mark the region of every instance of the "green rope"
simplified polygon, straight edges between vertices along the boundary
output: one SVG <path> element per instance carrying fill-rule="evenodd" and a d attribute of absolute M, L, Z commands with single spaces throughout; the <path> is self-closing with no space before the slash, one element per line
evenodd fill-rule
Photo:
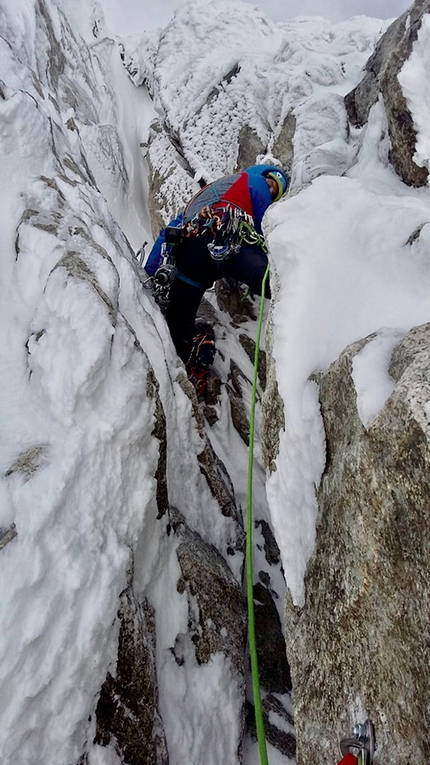
<path fill-rule="evenodd" d="M 249 442 L 248 478 L 247 491 L 247 526 L 246 549 L 246 566 L 247 588 L 249 645 L 256 726 L 261 765 L 268 765 L 268 761 L 261 699 L 255 629 L 255 621 L 253 587 L 252 540 L 253 521 L 252 514 L 252 487 L 254 443 L 256 394 L 258 371 L 258 361 L 263 315 L 265 286 L 269 271 L 268 265 L 262 283 L 260 307 L 258 321 L 254 360 L 254 369 L 251 404 Z"/>
<path fill-rule="evenodd" d="M 239 239 L 240 243 L 245 242 L 251 245 L 256 246 L 263 250 L 263 252 L 267 253 L 267 247 L 264 236 L 260 235 L 253 226 L 246 221 L 242 220 L 239 225 Z"/>

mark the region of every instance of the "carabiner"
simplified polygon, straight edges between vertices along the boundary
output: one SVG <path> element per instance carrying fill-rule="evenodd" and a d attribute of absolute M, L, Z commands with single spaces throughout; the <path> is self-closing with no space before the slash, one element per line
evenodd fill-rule
<path fill-rule="evenodd" d="M 374 726 L 368 718 L 363 724 L 357 724 L 352 731 L 352 737 L 341 740 L 340 745 L 340 749 L 343 756 L 347 755 L 353 749 L 358 751 L 358 761 L 359 765 L 373 765 L 373 761 L 375 745 Z"/>

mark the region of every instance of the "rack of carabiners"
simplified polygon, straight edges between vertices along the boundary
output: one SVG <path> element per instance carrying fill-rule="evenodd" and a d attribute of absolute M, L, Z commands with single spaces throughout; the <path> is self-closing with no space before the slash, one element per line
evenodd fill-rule
<path fill-rule="evenodd" d="M 340 749 L 343 756 L 338 765 L 373 765 L 374 751 L 375 747 L 374 726 L 369 719 L 362 724 L 357 724 L 352 731 L 352 736 L 341 740 L 340 745 Z"/>
<path fill-rule="evenodd" d="M 204 207 L 191 219 L 183 225 L 183 238 L 188 238 L 201 235 L 210 231 L 213 237 L 212 241 L 207 245 L 211 257 L 216 261 L 226 260 L 233 253 L 237 253 L 243 243 L 260 248 L 267 252 L 266 244 L 263 236 L 256 231 L 252 216 L 244 211 L 229 204 Z"/>

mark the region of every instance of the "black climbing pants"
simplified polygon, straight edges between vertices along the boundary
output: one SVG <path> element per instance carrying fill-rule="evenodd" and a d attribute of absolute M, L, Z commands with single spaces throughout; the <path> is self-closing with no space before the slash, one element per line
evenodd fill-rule
<path fill-rule="evenodd" d="M 230 255 L 226 261 L 218 262 L 211 257 L 206 245 L 212 238 L 212 234 L 198 237 L 192 237 L 174 248 L 178 272 L 170 291 L 170 301 L 166 314 L 166 318 L 175 348 L 184 362 L 187 360 L 193 335 L 197 311 L 205 291 L 219 278 L 231 278 L 246 284 L 254 294 L 261 294 L 262 282 L 268 263 L 267 255 L 258 247 L 243 245 L 238 252 Z M 268 279 L 265 286 L 265 297 L 270 298 L 270 287 Z M 191 280 L 193 284 L 189 283 L 181 277 Z"/>

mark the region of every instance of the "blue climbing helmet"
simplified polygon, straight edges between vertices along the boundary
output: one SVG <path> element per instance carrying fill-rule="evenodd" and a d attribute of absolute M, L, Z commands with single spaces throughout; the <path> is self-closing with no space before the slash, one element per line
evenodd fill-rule
<path fill-rule="evenodd" d="M 288 178 L 282 170 L 276 169 L 265 173 L 265 177 L 273 180 L 277 183 L 278 190 L 276 194 L 273 198 L 273 202 L 278 201 L 288 188 L 289 182 Z"/>

